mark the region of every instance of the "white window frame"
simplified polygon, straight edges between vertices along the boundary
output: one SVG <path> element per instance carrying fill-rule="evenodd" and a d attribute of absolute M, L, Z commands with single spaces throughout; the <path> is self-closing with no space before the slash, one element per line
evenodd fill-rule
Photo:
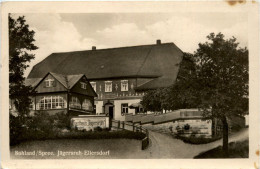
<path fill-rule="evenodd" d="M 66 108 L 66 103 L 65 99 L 61 96 L 44 96 L 37 104 L 37 110 L 42 110 L 57 109 L 61 109 Z"/>
<path fill-rule="evenodd" d="M 121 106 L 121 113 L 123 114 L 127 114 L 129 110 L 128 105 L 128 103 L 122 103 Z"/>
<path fill-rule="evenodd" d="M 82 103 L 82 109 L 88 111 L 93 111 L 93 105 L 90 100 L 86 99 L 84 99 L 84 101 Z M 84 105 L 87 104 L 87 106 Z"/>
<path fill-rule="evenodd" d="M 82 107 L 80 101 L 76 96 L 72 96 L 70 102 L 69 106 L 70 108 L 81 109 Z"/>
<path fill-rule="evenodd" d="M 129 90 L 128 85 L 128 80 L 121 80 L 121 91 L 128 91 Z"/>
<path fill-rule="evenodd" d="M 54 79 L 50 79 L 52 78 L 45 80 L 46 87 L 53 87 Z"/>
<path fill-rule="evenodd" d="M 82 89 L 86 89 L 87 87 L 86 88 L 87 84 L 84 82 L 79 82 L 81 83 L 81 87 Z"/>
<path fill-rule="evenodd" d="M 112 86 L 112 81 L 105 81 L 105 92 L 112 92 L 112 88 L 113 84 Z"/>
<path fill-rule="evenodd" d="M 96 92 L 96 82 L 90 82 L 91 85 L 95 92 Z"/>

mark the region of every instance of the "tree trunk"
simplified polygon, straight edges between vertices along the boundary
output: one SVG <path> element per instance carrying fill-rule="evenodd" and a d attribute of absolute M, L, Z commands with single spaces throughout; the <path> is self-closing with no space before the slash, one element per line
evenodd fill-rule
<path fill-rule="evenodd" d="M 227 158 L 228 154 L 228 131 L 229 133 L 228 129 L 229 129 L 226 117 L 225 116 L 222 118 L 223 130 L 223 149 L 222 149 L 224 153 L 224 154 Z"/>

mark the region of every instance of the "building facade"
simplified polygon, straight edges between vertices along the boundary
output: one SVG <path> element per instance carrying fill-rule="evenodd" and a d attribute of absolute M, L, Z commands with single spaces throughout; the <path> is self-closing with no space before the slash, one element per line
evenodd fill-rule
<path fill-rule="evenodd" d="M 63 112 L 71 116 L 83 115 L 90 114 L 94 114 L 94 99 L 97 95 L 90 84 L 85 75 L 81 74 L 73 75 L 65 75 L 49 72 L 44 77 L 40 78 L 27 78 L 25 81 L 25 85 L 29 85 L 33 87 L 34 95 L 30 96 L 31 100 L 30 110 L 31 110 L 30 114 L 33 115 L 36 111 L 40 111 L 45 112 L 52 115 L 59 112 Z M 14 107 L 11 100 L 10 106 L 11 104 L 10 110 L 15 112 L 15 105 Z"/>
<path fill-rule="evenodd" d="M 97 114 L 105 114 L 116 120 L 125 120 L 125 115 L 130 113 L 135 114 L 144 111 L 140 103 L 141 100 L 147 90 L 170 86 L 175 82 L 183 56 L 183 52 L 173 43 L 163 43 L 159 40 L 157 40 L 156 44 L 138 46 L 115 48 L 97 50 L 95 46 L 90 50 L 82 51 L 59 53 L 53 53 L 38 64 L 34 66 L 27 78 L 38 78 L 49 72 L 54 72 L 65 75 L 82 74 L 86 75 L 92 87 L 96 93 L 94 104 L 94 109 Z"/>

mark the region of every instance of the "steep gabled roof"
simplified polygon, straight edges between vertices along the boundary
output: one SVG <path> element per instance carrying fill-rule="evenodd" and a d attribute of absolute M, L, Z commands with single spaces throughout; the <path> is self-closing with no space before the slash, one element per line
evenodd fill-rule
<path fill-rule="evenodd" d="M 84 74 L 70 75 L 64 75 L 51 72 L 50 73 L 52 76 L 53 74 L 53 77 L 57 79 L 65 88 L 70 89 L 81 79 L 82 76 L 83 78 Z"/>
<path fill-rule="evenodd" d="M 71 89 L 81 78 L 82 76 L 83 78 L 84 74 L 70 75 L 64 75 L 51 72 L 48 72 L 44 77 L 40 78 L 29 78 L 25 79 L 25 85 L 29 86 L 30 85 L 35 88 L 36 87 L 40 84 L 42 80 L 44 80 L 45 76 L 46 78 L 48 74 L 50 74 L 58 81 L 67 89 Z"/>
<path fill-rule="evenodd" d="M 43 77 L 48 72 L 55 72 L 59 74 L 67 75 L 84 74 L 91 80 L 96 79 L 107 79 L 116 78 L 135 77 L 133 78 L 142 77 L 147 77 L 163 79 L 172 79 L 168 81 L 175 82 L 179 68 L 179 63 L 181 62 L 183 54 L 181 50 L 173 43 L 165 43 L 163 44 L 146 45 L 138 46 L 93 50 L 59 53 L 54 53 L 50 55 L 42 61 L 34 66 L 28 77 L 29 78 L 36 78 Z M 160 86 L 153 86 L 155 87 L 161 87 Z M 159 82 L 155 83 L 159 85 Z"/>
<path fill-rule="evenodd" d="M 26 86 L 30 86 L 34 88 L 42 79 L 43 78 L 29 78 L 31 79 L 26 78 L 24 82 L 24 83 Z"/>
<path fill-rule="evenodd" d="M 160 78 L 155 78 L 155 79 L 150 81 L 146 83 L 136 87 L 135 90 L 141 90 L 139 91 L 150 89 L 155 89 L 159 87 L 167 87 L 171 85 L 175 82 L 172 78 L 168 78 L 158 77 Z"/>
<path fill-rule="evenodd" d="M 67 89 L 71 89 L 75 86 L 77 82 L 79 82 L 81 78 L 85 77 L 87 80 L 87 78 L 84 74 L 68 75 L 64 75 L 56 73 L 50 72 L 48 72 L 44 77 L 40 78 L 29 78 L 25 79 L 25 85 L 29 86 L 30 84 L 33 88 L 33 90 L 35 90 L 45 78 L 49 75 L 51 75 L 60 83 Z M 96 93 L 89 82 L 88 80 L 87 82 L 89 87 L 91 91 L 90 94 L 92 96 L 97 97 L 97 95 Z"/>

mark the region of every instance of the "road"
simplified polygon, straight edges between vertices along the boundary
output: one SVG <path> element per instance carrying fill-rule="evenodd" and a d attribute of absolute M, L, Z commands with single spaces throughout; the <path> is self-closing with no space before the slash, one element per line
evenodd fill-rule
<path fill-rule="evenodd" d="M 151 131 L 149 133 L 151 142 L 149 146 L 146 150 L 141 150 L 141 141 L 133 139 L 68 139 L 46 140 L 31 141 L 25 142 L 15 146 L 11 147 L 11 158 L 18 159 L 105 159 L 171 159 L 183 159 L 187 158 L 191 159 L 195 156 L 202 152 L 212 149 L 222 144 L 222 139 L 208 144 L 196 145 L 189 144 L 185 143 L 181 140 L 173 138 L 170 134 L 164 134 L 159 132 Z M 72 152 L 79 151 L 83 152 L 87 150 L 88 151 L 110 151 L 109 155 L 100 156 L 84 155 L 85 154 L 78 155 L 58 156 L 58 151 L 67 152 Z M 14 151 L 39 151 L 52 152 L 55 154 L 52 156 L 16 156 Z M 244 129 L 230 136 L 229 140 L 230 142 L 237 141 L 242 141 L 248 138 L 248 129 Z"/>
<path fill-rule="evenodd" d="M 148 149 L 144 150 L 145 153 L 146 151 L 147 158 L 169 158 L 173 159 L 182 158 L 192 158 L 197 155 L 201 153 L 219 146 L 222 145 L 222 139 L 216 141 L 211 143 L 198 145 L 194 145 L 185 143 L 181 140 L 173 138 L 171 135 L 163 134 L 158 132 L 150 131 L 149 134 L 150 134 L 151 144 Z M 248 128 L 246 128 L 234 134 L 229 137 L 229 142 L 242 141 L 247 139 L 248 137 Z"/>

